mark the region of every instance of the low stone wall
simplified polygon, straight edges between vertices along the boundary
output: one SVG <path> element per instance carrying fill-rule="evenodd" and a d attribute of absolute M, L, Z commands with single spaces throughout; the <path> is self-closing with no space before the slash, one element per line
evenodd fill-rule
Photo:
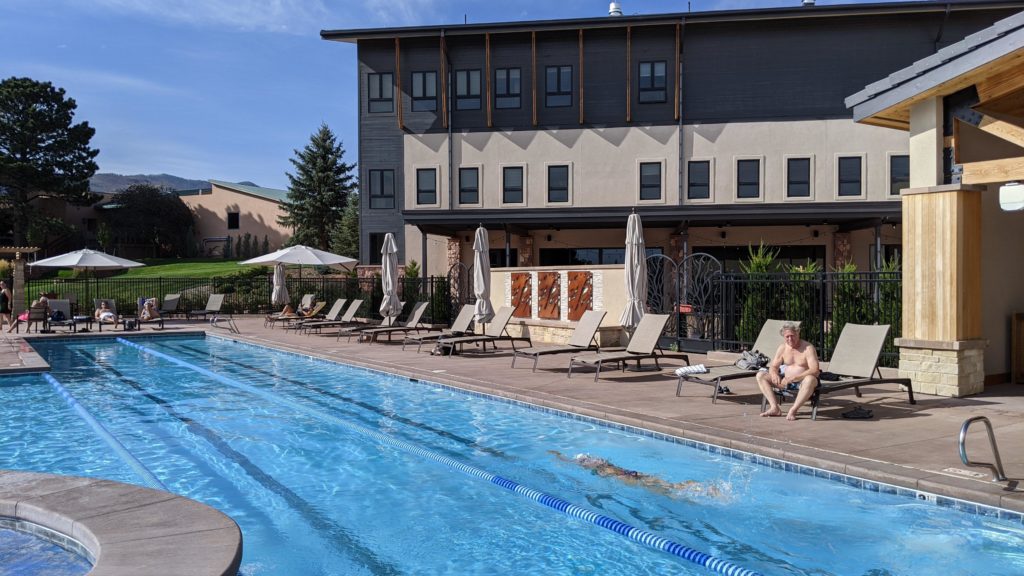
<path fill-rule="evenodd" d="M 945 342 L 898 339 L 896 343 L 900 348 L 899 376 L 911 379 L 915 392 L 952 397 L 962 397 L 982 392 L 984 388 L 984 350 L 988 341 L 976 340 Z"/>

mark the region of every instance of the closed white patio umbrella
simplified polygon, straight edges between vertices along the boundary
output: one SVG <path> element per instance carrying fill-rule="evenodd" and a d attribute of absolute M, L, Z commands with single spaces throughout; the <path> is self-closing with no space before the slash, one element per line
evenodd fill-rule
<path fill-rule="evenodd" d="M 477 324 L 487 324 L 494 316 L 494 311 L 490 301 L 490 278 L 489 255 L 489 241 L 487 231 L 482 225 L 476 229 L 473 249 L 474 253 L 474 294 L 476 298 L 474 319 Z"/>
<path fill-rule="evenodd" d="M 625 286 L 627 301 L 619 321 L 631 334 L 645 314 L 647 294 L 647 273 L 645 244 L 640 216 L 633 212 L 628 219 L 626 231 L 624 267 Z"/>
<path fill-rule="evenodd" d="M 389 232 L 385 236 L 381 252 L 382 256 L 382 271 L 381 278 L 383 293 L 383 298 L 379 310 L 381 315 L 386 318 L 394 318 L 400 314 L 402 306 L 397 293 L 398 274 L 397 269 L 398 265 L 397 256 L 398 249 L 393 234 Z"/>
<path fill-rule="evenodd" d="M 273 289 L 271 297 L 272 304 L 276 306 L 283 306 L 289 302 L 289 295 L 286 284 L 285 268 L 285 264 L 281 263 L 277 263 L 274 268 L 273 281 Z"/>

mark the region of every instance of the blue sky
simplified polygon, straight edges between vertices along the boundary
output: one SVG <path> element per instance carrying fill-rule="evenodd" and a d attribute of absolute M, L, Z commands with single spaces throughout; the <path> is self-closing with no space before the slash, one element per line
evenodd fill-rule
<path fill-rule="evenodd" d="M 320 40 L 319 30 L 460 23 L 593 17 L 607 15 L 607 0 L 521 0 L 513 2 L 446 0 L 1 0 L 0 5 L 0 78 L 23 76 L 53 82 L 78 102 L 77 121 L 86 120 L 97 130 L 92 145 L 100 150 L 99 171 L 127 174 L 168 173 L 187 178 L 254 182 L 262 186 L 286 189 L 294 150 L 302 148 L 323 122 L 342 140 L 349 163 L 357 159 L 356 46 Z M 799 5 L 799 0 L 692 0 L 693 11 Z M 687 1 L 621 1 L 625 14 L 646 14 L 687 11 Z"/>

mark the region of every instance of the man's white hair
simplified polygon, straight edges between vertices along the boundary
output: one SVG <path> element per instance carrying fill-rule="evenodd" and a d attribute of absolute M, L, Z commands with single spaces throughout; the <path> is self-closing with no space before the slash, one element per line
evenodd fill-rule
<path fill-rule="evenodd" d="M 800 331 L 800 326 L 798 323 L 792 322 L 787 321 L 782 324 L 780 331 L 779 330 L 780 335 L 784 335 L 787 331 L 791 331 L 798 335 L 799 335 Z"/>

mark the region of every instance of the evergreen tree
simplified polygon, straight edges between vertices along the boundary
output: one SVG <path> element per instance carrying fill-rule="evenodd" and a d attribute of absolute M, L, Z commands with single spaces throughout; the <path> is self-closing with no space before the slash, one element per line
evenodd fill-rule
<path fill-rule="evenodd" d="M 194 220 L 192 212 L 180 197 L 150 184 L 134 184 L 118 192 L 111 202 L 119 208 L 104 211 L 104 222 L 109 229 L 116 231 L 121 241 L 155 247 L 157 255 L 162 257 L 186 255 Z"/>
<path fill-rule="evenodd" d="M 265 235 L 263 240 L 262 243 L 262 249 L 261 254 L 267 254 L 270 252 L 269 247 L 269 240 L 267 235 Z"/>
<path fill-rule="evenodd" d="M 348 196 L 348 202 L 343 213 L 342 217 L 332 231 L 330 250 L 335 253 L 358 259 L 359 255 L 359 212 L 360 196 L 356 191 Z"/>
<path fill-rule="evenodd" d="M 295 150 L 296 158 L 289 159 L 297 170 L 295 175 L 288 173 L 289 185 L 288 199 L 281 204 L 285 214 L 278 219 L 279 224 L 293 228 L 292 243 L 305 245 L 324 250 L 330 249 L 332 231 L 338 224 L 347 205 L 349 195 L 355 191 L 356 185 L 353 173 L 354 165 L 343 162 L 344 150 L 326 124 L 322 124 L 318 132 L 312 135 L 309 144 L 301 151 Z"/>
<path fill-rule="evenodd" d="M 35 209 L 33 200 L 39 196 L 56 197 L 75 205 L 90 205 L 99 197 L 89 192 L 89 180 L 98 168 L 94 160 L 99 151 L 88 146 L 95 131 L 87 122 L 73 124 L 76 102 L 65 96 L 65 91 L 47 82 L 12 77 L 0 82 L 0 206 L 13 231 L 14 245 L 24 244 L 33 221 L 43 216 Z"/>

